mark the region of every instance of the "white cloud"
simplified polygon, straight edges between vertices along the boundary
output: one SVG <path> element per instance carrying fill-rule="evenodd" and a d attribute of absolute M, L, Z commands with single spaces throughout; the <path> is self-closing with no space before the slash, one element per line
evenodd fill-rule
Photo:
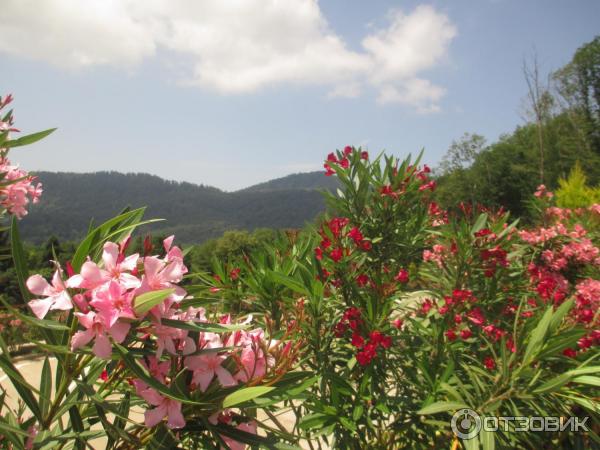
<path fill-rule="evenodd" d="M 435 110 L 444 90 L 423 78 L 421 72 L 434 67 L 441 61 L 456 30 L 447 17 L 428 6 L 420 6 L 407 15 L 397 11 L 390 14 L 389 28 L 376 30 L 364 38 L 361 51 L 350 50 L 343 39 L 330 28 L 316 0 L 169 0 L 4 0 L 0 12 L 0 52 L 40 60 L 63 67 L 74 68 L 108 65 L 130 69 L 156 54 L 158 47 L 182 55 L 189 64 L 186 82 L 226 94 L 247 93 L 284 83 L 323 85 L 330 88 L 329 97 L 358 97 L 366 85 L 377 89 L 379 103 L 397 102 L 414 107 L 421 111 Z"/>
<path fill-rule="evenodd" d="M 124 2 L 117 0 L 50 0 L 46 1 L 28 0 L 4 0 L 0 12 L 0 51 L 18 56 L 44 61 L 60 67 L 76 68 L 97 65 L 109 64 L 128 68 L 138 65 L 144 58 L 154 54 L 156 45 L 150 29 L 131 16 Z"/>

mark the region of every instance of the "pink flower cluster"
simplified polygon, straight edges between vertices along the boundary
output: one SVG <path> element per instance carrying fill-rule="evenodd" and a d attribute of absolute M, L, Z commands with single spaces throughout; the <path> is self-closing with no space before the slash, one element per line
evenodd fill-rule
<path fill-rule="evenodd" d="M 20 219 L 27 214 L 26 206 L 30 203 L 37 203 L 42 193 L 42 185 L 36 182 L 37 178 L 28 174 L 27 172 L 12 164 L 7 157 L 7 149 L 0 148 L 0 215 L 1 213 L 1 208 Z M 10 113 L 3 117 L 0 116 L 0 133 L 19 132 L 16 128 L 12 127 L 13 121 L 12 114 Z M 12 101 L 12 96 L 10 95 L 0 99 L 0 111 Z"/>
<path fill-rule="evenodd" d="M 27 281 L 28 290 L 41 298 L 29 301 L 29 306 L 38 318 L 43 318 L 52 310 L 68 310 L 76 307 L 75 314 L 82 328 L 73 335 L 70 349 L 75 350 L 93 342 L 92 352 L 98 357 L 107 359 L 111 357 L 114 343 L 134 342 L 141 342 L 156 349 L 153 356 L 147 356 L 143 362 L 150 374 L 159 382 L 167 386 L 171 383 L 173 367 L 179 372 L 185 368 L 191 372 L 190 390 L 206 391 L 213 384 L 224 387 L 245 383 L 256 382 L 264 377 L 268 369 L 276 364 L 269 350 L 279 342 L 269 346 L 261 329 L 249 331 L 241 330 L 219 334 L 211 332 L 197 332 L 194 339 L 188 330 L 169 326 L 162 322 L 166 319 L 200 323 L 208 322 L 204 308 L 181 308 L 180 302 L 188 295 L 178 284 L 187 271 L 180 248 L 172 245 L 172 236 L 163 241 L 165 256 L 124 255 L 129 243 L 129 237 L 120 244 L 108 242 L 104 245 L 101 264 L 87 260 L 76 275 L 68 265 L 69 278 L 64 280 L 62 270 L 58 265 L 50 284 L 41 275 L 33 275 Z M 136 378 L 132 382 L 136 391 L 152 408 L 145 411 L 145 425 L 151 428 L 165 417 L 170 428 L 182 428 L 185 424 L 181 403 L 165 396 L 142 380 Z M 136 302 L 142 294 L 171 289 L 171 293 L 148 312 L 136 312 Z M 227 315 L 220 320 L 221 324 L 231 324 L 231 318 Z M 289 354 L 291 346 L 285 345 L 281 355 Z"/>
<path fill-rule="evenodd" d="M 549 199 L 553 198 L 554 194 L 552 192 L 548 191 L 545 185 L 543 184 L 542 184 L 537 187 L 536 193 L 535 191 L 534 196 L 541 199 Z"/>

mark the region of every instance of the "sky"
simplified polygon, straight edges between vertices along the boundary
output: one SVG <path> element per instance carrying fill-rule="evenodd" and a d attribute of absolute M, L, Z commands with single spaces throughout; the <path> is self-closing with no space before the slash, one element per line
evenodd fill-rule
<path fill-rule="evenodd" d="M 535 53 L 543 75 L 568 63 L 577 48 L 600 34 L 600 2 L 593 0 L 477 0 L 415 1 L 353 0 L 0 0 L 0 93 L 14 95 L 15 125 L 25 133 L 53 127 L 59 130 L 42 142 L 10 152 L 12 160 L 28 170 L 88 172 L 103 170 L 152 173 L 168 179 L 211 185 L 228 191 L 294 173 L 321 169 L 326 153 L 346 145 L 361 146 L 374 154 L 384 150 L 402 157 L 425 148 L 425 161 L 435 167 L 453 140 L 468 132 L 483 134 L 489 143 L 523 123 L 523 101 L 527 91 L 521 64 Z"/>

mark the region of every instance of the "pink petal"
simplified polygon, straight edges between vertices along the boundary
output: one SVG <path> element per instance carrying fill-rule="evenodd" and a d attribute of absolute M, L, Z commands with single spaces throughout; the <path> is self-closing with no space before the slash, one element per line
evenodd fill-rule
<path fill-rule="evenodd" d="M 167 407 L 163 402 L 161 405 L 155 408 L 150 410 L 146 410 L 144 414 L 145 418 L 145 425 L 148 427 L 152 427 L 158 424 L 167 414 Z"/>
<path fill-rule="evenodd" d="M 43 319 L 48 312 L 52 304 L 52 298 L 45 298 L 47 299 L 31 300 L 28 304 L 32 311 L 39 319 Z"/>
<path fill-rule="evenodd" d="M 163 244 L 165 251 L 166 252 L 168 253 L 171 247 L 175 236 L 173 235 L 171 235 L 163 240 Z"/>
<path fill-rule="evenodd" d="M 53 297 L 54 303 L 50 309 L 56 310 L 54 309 L 63 310 L 69 310 L 73 308 L 73 305 L 70 297 L 66 291 L 62 291 L 61 293 Z"/>
<path fill-rule="evenodd" d="M 109 271 L 116 266 L 119 252 L 119 248 L 117 244 L 110 242 L 106 242 L 104 245 L 102 258 L 104 262 L 104 268 Z"/>
<path fill-rule="evenodd" d="M 156 278 L 157 274 L 164 265 L 163 261 L 155 257 L 145 257 L 144 260 L 144 271 L 145 275 L 150 281 L 150 282 Z"/>
<path fill-rule="evenodd" d="M 66 285 L 69 288 L 81 288 L 84 281 L 83 277 L 79 274 L 76 274 L 71 277 L 67 280 Z"/>
<path fill-rule="evenodd" d="M 181 407 L 182 407 L 181 403 L 173 400 L 168 400 L 168 404 L 167 408 L 168 414 L 168 422 L 167 424 L 170 429 L 182 428 L 185 426 L 185 421 L 183 416 L 181 412 Z"/>
<path fill-rule="evenodd" d="M 236 386 L 237 382 L 232 376 L 229 371 L 222 367 L 216 367 L 215 372 L 219 380 L 219 381 L 223 387 L 232 386 Z"/>
<path fill-rule="evenodd" d="M 83 331 L 79 331 L 74 334 L 71 340 L 71 350 L 75 350 L 86 345 L 91 341 L 94 336 L 92 330 L 87 330 Z"/>
<path fill-rule="evenodd" d="M 31 293 L 41 296 L 50 296 L 53 290 L 47 281 L 43 277 L 37 274 L 28 278 L 26 282 L 27 287 Z"/>
<path fill-rule="evenodd" d="M 193 381 L 199 386 L 202 392 L 206 391 L 211 382 L 214 377 L 215 372 L 211 369 L 199 369 L 194 371 L 193 377 Z"/>
<path fill-rule="evenodd" d="M 119 277 L 119 280 L 122 286 L 126 289 L 136 289 L 141 286 L 141 281 L 136 277 L 130 274 L 125 273 L 121 273 Z"/>
<path fill-rule="evenodd" d="M 109 332 L 113 338 L 115 342 L 120 343 L 124 340 L 131 327 L 130 324 L 123 322 L 116 322 L 109 330 Z"/>
<path fill-rule="evenodd" d="M 81 313 L 75 313 L 75 314 L 78 318 L 80 324 L 82 324 L 85 328 L 89 329 L 93 326 L 96 315 L 93 311 L 89 311 L 89 312 L 85 314 Z"/>
<path fill-rule="evenodd" d="M 183 348 L 182 354 L 184 355 L 188 355 L 195 352 L 196 350 L 196 345 L 194 341 L 191 337 L 190 338 L 189 336 L 185 338 Z"/>
<path fill-rule="evenodd" d="M 64 284 L 61 275 L 61 271 L 57 269 L 54 273 L 52 279 L 52 283 L 53 287 L 56 291 L 60 291 L 64 290 Z"/>
<path fill-rule="evenodd" d="M 147 388 L 139 392 L 138 394 L 151 405 L 158 406 L 162 404 L 166 399 L 155 390 L 151 388 Z"/>
<path fill-rule="evenodd" d="M 137 262 L 139 258 L 139 254 L 135 254 L 131 255 L 124 259 L 120 264 L 120 270 L 123 271 L 132 271 L 137 266 Z"/>
<path fill-rule="evenodd" d="M 101 284 L 108 279 L 106 272 L 102 271 L 95 263 L 89 261 L 84 263 L 81 269 L 81 274 L 85 281 L 86 287 L 92 288 L 96 287 Z"/>
<path fill-rule="evenodd" d="M 96 336 L 95 342 L 93 347 L 93 351 L 96 356 L 103 359 L 109 359 L 112 353 L 112 345 L 108 338 L 105 334 L 100 334 Z"/>

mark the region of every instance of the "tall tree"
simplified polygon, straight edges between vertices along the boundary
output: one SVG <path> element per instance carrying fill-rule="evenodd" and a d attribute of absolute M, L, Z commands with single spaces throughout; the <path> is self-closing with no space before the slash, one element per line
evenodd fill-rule
<path fill-rule="evenodd" d="M 581 121 L 581 125 L 590 145 L 596 153 L 600 155 L 600 36 L 597 36 L 594 40 L 584 45 L 577 50 L 570 63 L 554 73 L 553 77 L 558 91 L 562 99 L 572 111 L 578 114 Z"/>
<path fill-rule="evenodd" d="M 533 120 L 536 125 L 537 135 L 537 143 L 539 155 L 539 169 L 540 183 L 545 183 L 545 168 L 546 152 L 545 148 L 544 135 L 545 124 L 551 116 L 551 113 L 554 102 L 549 88 L 549 84 L 542 81 L 540 77 L 539 65 L 537 55 L 535 51 L 530 61 L 525 60 L 523 63 L 523 73 L 528 88 L 527 97 L 527 113 Z"/>

